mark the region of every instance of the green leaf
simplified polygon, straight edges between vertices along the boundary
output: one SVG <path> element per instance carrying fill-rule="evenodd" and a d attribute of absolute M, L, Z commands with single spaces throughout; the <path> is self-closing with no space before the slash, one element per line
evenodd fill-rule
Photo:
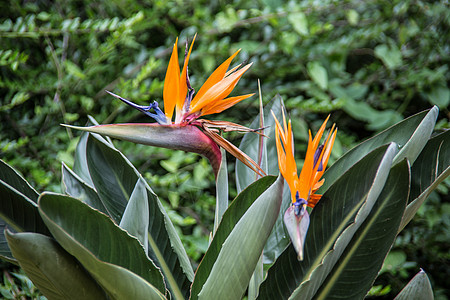
<path fill-rule="evenodd" d="M 18 265 L 17 261 L 13 256 L 10 249 L 5 235 L 3 234 L 7 227 L 7 223 L 2 219 L 0 217 L 0 259 L 2 259 L 11 263 L 14 264 Z"/>
<path fill-rule="evenodd" d="M 108 209 L 116 223 L 120 223 L 121 218 L 126 206 L 138 180 L 143 178 L 122 153 L 115 149 L 110 144 L 91 135 L 88 139 L 87 144 L 87 158 L 90 174 L 100 198 Z M 178 235 L 172 223 L 159 200 L 146 182 L 147 197 L 149 202 L 150 221 L 148 229 L 149 250 L 148 255 L 162 270 L 172 293 L 188 296 L 189 292 L 189 287 L 194 276 L 192 268 L 189 259 Z"/>
<path fill-rule="evenodd" d="M 303 12 L 297 12 L 295 13 L 290 13 L 288 16 L 288 20 L 291 24 L 296 32 L 301 35 L 305 36 L 309 34 L 308 26 L 308 22 L 306 16 Z"/>
<path fill-rule="evenodd" d="M 257 198 L 270 186 L 275 182 L 276 177 L 272 176 L 265 176 L 252 184 L 242 191 L 232 202 L 224 214 L 212 241 L 197 269 L 191 290 L 191 299 L 197 299 L 198 295 L 207 279 L 219 254 L 219 253 L 224 242 L 240 219 Z"/>
<path fill-rule="evenodd" d="M 226 158 L 226 151 L 223 149 L 221 149 L 222 159 L 220 168 L 216 177 L 216 204 L 215 213 L 214 228 L 214 232 L 216 231 L 222 217 L 224 213 L 228 207 L 228 172 Z"/>
<path fill-rule="evenodd" d="M 6 229 L 5 235 L 13 253 L 26 273 L 43 294 L 50 299 L 94 299 L 107 299 L 106 295 L 96 282 L 85 270 L 75 258 L 68 253 L 53 239 L 43 235 L 35 233 L 13 233 Z"/>
<path fill-rule="evenodd" d="M 326 90 L 328 86 L 328 77 L 327 70 L 323 67 L 321 63 L 317 61 L 312 61 L 314 62 L 308 62 L 307 66 L 307 70 L 309 75 L 313 80 L 322 90 Z"/>
<path fill-rule="evenodd" d="M 450 130 L 448 130 L 431 138 L 416 161 L 412 168 L 412 183 L 409 203 L 405 211 L 399 230 L 400 231 L 409 223 L 416 213 L 418 209 L 436 187 L 450 175 Z"/>
<path fill-rule="evenodd" d="M 268 137 L 264 140 L 263 149 L 267 150 L 263 152 L 262 167 L 268 174 L 277 176 L 279 172 L 277 159 L 267 159 L 267 157 L 273 158 L 277 157 L 275 134 L 274 128 L 276 124 L 271 112 L 280 120 L 282 119 L 282 112 L 284 106 L 282 98 L 278 95 L 271 100 L 264 108 L 264 126 L 268 128 L 262 132 Z M 285 231 L 283 220 L 284 210 L 291 204 L 289 185 L 284 184 L 283 199 L 279 216 L 275 224 L 272 232 L 267 241 L 263 254 L 263 260 L 265 264 L 272 264 L 276 259 L 288 245 L 290 240 Z M 259 146 L 259 136 L 253 133 L 246 133 L 243 138 L 239 147 L 243 151 L 254 160 L 258 162 Z M 236 160 L 236 184 L 239 192 L 253 182 L 255 177 L 254 173 L 238 160 Z M 260 128 L 260 115 L 258 114 L 252 122 L 249 128 Z"/>
<path fill-rule="evenodd" d="M 39 199 L 39 210 L 42 217 L 57 241 L 65 250 L 75 257 L 108 293 L 114 298 L 139 298 L 145 296 L 152 299 L 163 299 L 165 292 L 164 280 L 160 271 L 147 257 L 142 247 L 138 241 L 113 223 L 108 217 L 76 199 L 66 196 L 50 193 L 43 193 Z"/>
<path fill-rule="evenodd" d="M 262 154 L 266 159 L 263 158 L 261 167 L 267 174 L 277 176 L 279 173 L 277 160 L 272 159 L 268 160 L 267 157 L 277 157 L 274 127 L 275 122 L 272 116 L 271 110 L 279 120 L 282 118 L 283 99 L 279 96 L 275 96 L 264 108 L 264 126 L 267 128 L 260 132 L 268 137 L 264 139 L 265 147 L 262 148 L 268 151 Z M 239 192 L 243 190 L 248 186 L 255 181 L 256 177 L 254 172 L 247 167 L 240 161 L 236 159 L 236 183 L 238 191 Z M 244 134 L 244 135 L 239 146 L 239 148 L 255 161 L 258 161 L 259 149 L 259 135 L 251 132 Z M 252 128 L 260 128 L 260 115 L 258 114 L 254 119 L 249 127 Z"/>
<path fill-rule="evenodd" d="M 93 133 L 84 132 L 80 137 L 76 148 L 74 161 L 73 170 L 80 178 L 90 186 L 93 187 L 92 179 L 91 179 L 87 163 L 86 152 L 86 145 L 88 136 Z M 109 143 L 113 147 L 112 143 L 109 137 L 104 138 L 100 135 L 96 134 L 93 134 L 97 139 L 105 141 Z M 88 116 L 89 120 L 86 125 L 87 126 L 95 125 L 99 125 L 97 121 L 92 117 Z"/>
<path fill-rule="evenodd" d="M 281 203 L 284 179 L 280 175 L 275 183 L 260 195 L 240 219 L 236 224 L 231 232 L 223 243 L 219 253 L 210 273 L 199 294 L 199 299 L 212 299 L 220 295 L 226 296 L 229 299 L 240 299 L 246 291 L 249 282 L 267 239 L 278 216 Z"/>
<path fill-rule="evenodd" d="M 105 206 L 102 202 L 97 193 L 94 189 L 63 163 L 62 166 L 62 177 L 63 191 L 72 197 L 76 198 L 94 208 L 104 213 L 109 215 L 109 214 Z"/>
<path fill-rule="evenodd" d="M 325 181 L 320 191 L 325 191 L 329 187 L 343 174 L 352 166 L 367 154 L 375 148 L 390 142 L 394 142 L 401 146 L 400 150 L 393 163 L 399 162 L 406 157 L 412 165 L 425 145 L 434 127 L 435 122 L 438 115 L 438 108 L 434 107 L 431 109 L 412 116 L 393 126 L 387 129 L 373 137 L 361 143 L 349 151 L 333 164 L 324 174 Z"/>
<path fill-rule="evenodd" d="M 13 187 L 6 183 L 0 180 L 0 193 L 1 197 L 0 206 L 0 218 L 2 219 L 15 230 L 19 232 L 26 231 L 40 233 L 47 235 L 51 235 L 39 214 L 36 203 L 31 200 Z"/>
<path fill-rule="evenodd" d="M 431 284 L 425 272 L 422 270 L 418 273 L 414 277 L 397 296 L 394 300 L 434 300 Z"/>
<path fill-rule="evenodd" d="M 383 45 L 378 45 L 374 50 L 376 56 L 382 60 L 382 61 L 388 69 L 394 69 L 399 66 L 402 65 L 402 56 L 401 52 L 397 47 L 393 45 L 389 46 L 385 44 L 381 44 Z"/>
<path fill-rule="evenodd" d="M 314 297 L 316 299 L 363 299 L 371 287 L 382 265 L 385 258 L 395 239 L 397 232 L 407 201 L 409 190 L 410 178 L 408 162 L 405 160 L 392 168 L 384 188 L 382 192 L 369 215 L 355 234 L 344 252 L 317 293 Z"/>
<path fill-rule="evenodd" d="M 444 84 L 439 84 L 435 86 L 434 86 L 429 93 L 425 93 L 428 98 L 430 103 L 434 105 L 436 105 L 442 109 L 446 109 L 448 106 L 450 102 L 450 91 L 448 87 Z"/>
<path fill-rule="evenodd" d="M 34 202 L 37 202 L 38 196 L 39 198 L 39 193 L 21 176 L 18 172 L 2 160 L 0 158 L 0 180 L 1 180 L 11 186 Z"/>
<path fill-rule="evenodd" d="M 292 245 L 286 249 L 269 270 L 268 276 L 261 286 L 260 299 L 276 299 L 292 297 L 305 297 L 301 299 L 310 299 L 316 292 L 344 251 L 354 234 L 365 220 L 382 190 L 388 175 L 394 157 L 396 153 L 396 145 L 390 144 L 378 148 L 367 155 L 343 174 L 327 191 L 312 211 L 310 218 L 310 224 L 305 242 L 304 253 L 304 261 L 298 262 L 297 255 Z"/>
<path fill-rule="evenodd" d="M 148 237 L 149 215 L 148 199 L 147 194 L 146 188 L 143 179 L 139 179 L 131 195 L 127 206 L 124 212 L 119 226 L 138 239 L 145 250 L 146 255 L 148 252 Z"/>

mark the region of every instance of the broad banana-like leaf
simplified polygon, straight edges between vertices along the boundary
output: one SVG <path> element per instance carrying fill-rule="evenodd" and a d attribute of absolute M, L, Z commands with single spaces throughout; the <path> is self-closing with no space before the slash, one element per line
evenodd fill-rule
<path fill-rule="evenodd" d="M 18 261 L 14 258 L 12 254 L 5 236 L 4 233 L 7 227 L 7 223 L 2 219 L 0 217 L 0 259 L 2 259 L 11 263 L 14 264 L 18 265 Z"/>
<path fill-rule="evenodd" d="M 403 217 L 402 222 L 399 228 L 399 232 L 409 223 L 416 213 L 419 208 L 434 189 L 450 175 L 450 130 L 448 130 L 431 138 L 416 161 L 412 168 L 412 182 L 410 198 L 410 202 L 407 207 Z"/>
<path fill-rule="evenodd" d="M 50 233 L 39 214 L 36 203 L 12 186 L 0 179 L 0 218 L 2 221 L 0 224 L 2 228 L 8 227 L 17 232 L 22 232 L 26 231 L 31 232 L 41 233 L 45 235 L 50 235 Z M 6 243 L 6 238 L 3 231 L 0 232 L 1 257 L 13 263 L 17 263 L 13 257 Z"/>
<path fill-rule="evenodd" d="M 235 225 L 257 198 L 275 182 L 276 177 L 272 176 L 266 176 L 255 182 L 241 192 L 232 202 L 224 214 L 219 226 L 209 247 L 198 267 L 195 276 L 191 289 L 191 295 L 190 299 L 198 299 L 198 294 L 201 290 L 209 275 L 218 256 L 224 242 L 228 237 Z"/>
<path fill-rule="evenodd" d="M 283 106 L 283 102 L 280 96 L 275 96 L 264 108 L 264 112 L 263 116 L 264 122 L 264 135 L 268 137 L 264 139 L 262 158 L 262 163 L 261 168 L 269 175 L 279 175 L 278 164 L 277 159 L 266 159 L 269 158 L 276 158 L 277 156 L 274 127 L 275 123 L 271 111 L 281 120 Z M 250 132 L 243 135 L 239 148 L 255 161 L 259 161 L 259 135 Z M 236 165 L 235 169 L 236 177 L 236 184 L 238 193 L 255 181 L 255 174 L 240 161 L 236 160 Z M 249 127 L 252 128 L 260 128 L 260 115 L 258 114 L 254 119 Z"/>
<path fill-rule="evenodd" d="M 287 248 L 269 270 L 268 275 L 261 286 L 259 299 L 285 299 L 291 297 L 295 299 L 311 299 L 320 287 L 346 248 L 355 233 L 367 217 L 384 186 L 390 170 L 393 159 L 397 152 L 397 146 L 393 143 L 376 149 L 367 155 L 348 170 L 330 187 L 312 211 L 310 218 L 310 223 L 305 242 L 303 261 L 298 261 L 296 253 L 292 245 Z"/>
<path fill-rule="evenodd" d="M 199 129 L 195 126 L 189 125 L 161 125 L 154 123 L 131 123 L 129 124 L 113 124 L 83 127 L 64 125 L 70 128 L 108 136 L 114 138 L 141 144 L 177 150 L 181 150 L 200 154 L 206 157 L 210 162 L 216 175 L 220 167 L 221 157 L 220 149 L 215 142 L 214 142 Z"/>
<path fill-rule="evenodd" d="M 246 290 L 267 239 L 278 216 L 281 203 L 284 180 L 280 174 L 276 181 L 267 190 L 262 193 L 238 221 L 224 242 L 222 246 L 215 262 L 207 279 L 198 295 L 199 299 L 241 299 Z"/>
<path fill-rule="evenodd" d="M 73 171 L 87 184 L 93 188 L 93 184 L 89 174 L 89 170 L 87 165 L 86 150 L 86 145 L 88 137 L 90 133 L 85 131 L 80 137 L 79 141 L 78 141 L 75 153 L 74 160 Z M 88 121 L 86 126 L 99 125 L 99 124 L 92 116 L 88 116 Z M 112 142 L 109 137 L 103 138 L 101 135 L 95 134 L 96 138 L 104 141 L 108 143 L 112 146 Z"/>
<path fill-rule="evenodd" d="M 342 255 L 313 299 L 363 299 L 371 287 L 378 273 L 382 266 L 383 262 L 395 239 L 400 222 L 408 199 L 410 180 L 409 165 L 406 159 L 392 168 L 384 188 L 382 192 L 369 215 L 353 237 L 351 241 Z"/>
<path fill-rule="evenodd" d="M 264 127 L 264 135 L 268 137 L 264 139 L 262 157 L 262 168 L 267 174 L 276 175 L 279 173 L 277 157 L 275 134 L 274 128 L 275 122 L 271 112 L 273 112 L 278 119 L 282 119 L 282 110 L 284 110 L 284 105 L 281 97 L 277 95 L 264 107 L 263 111 Z M 276 259 L 286 248 L 289 244 L 290 240 L 283 223 L 283 219 L 284 213 L 289 206 L 291 202 L 289 186 L 285 183 L 283 194 L 283 200 L 278 218 L 275 224 L 271 234 L 268 239 L 263 252 L 263 260 L 264 264 L 272 264 Z M 239 148 L 250 156 L 253 160 L 258 161 L 259 149 L 259 136 L 251 133 L 246 133 L 241 142 Z M 255 181 L 255 176 L 253 172 L 247 168 L 240 161 L 236 160 L 236 183 L 238 191 L 242 190 L 250 184 Z M 250 128 L 256 128 L 260 127 L 260 113 L 251 123 Z M 276 159 L 267 159 L 267 157 Z"/>
<path fill-rule="evenodd" d="M 431 284 L 425 272 L 422 270 L 417 274 L 413 278 L 397 296 L 394 300 L 433 300 L 434 298 L 432 289 Z"/>
<path fill-rule="evenodd" d="M 0 180 L 8 184 L 34 202 L 37 202 L 38 196 L 39 198 L 39 193 L 22 177 L 19 173 L 5 162 L 0 159 Z"/>
<path fill-rule="evenodd" d="M 228 207 L 228 172 L 226 158 L 226 154 L 225 150 L 221 149 L 222 159 L 220 168 L 216 177 L 216 202 L 215 213 L 214 228 L 213 232 L 216 231 L 219 224 L 224 213 Z"/>
<path fill-rule="evenodd" d="M 146 255 L 148 252 L 148 237 L 149 215 L 149 210 L 147 193 L 145 185 L 143 179 L 138 179 L 135 187 L 131 195 L 127 206 L 124 212 L 119 226 L 138 239 L 145 250 Z"/>
<path fill-rule="evenodd" d="M 110 214 L 107 209 L 101 200 L 97 193 L 93 188 L 93 184 L 91 180 L 91 186 L 87 183 L 80 177 L 63 163 L 62 166 L 62 190 L 69 195 L 76 198 L 94 208 L 108 215 Z"/>
<path fill-rule="evenodd" d="M 29 223 L 36 217 L 40 219 L 37 209 L 36 201 L 40 195 L 19 173 L 6 163 L 0 159 L 0 233 L 0 258 L 1 258 L 17 265 L 17 261 L 13 257 L 4 234 L 4 229 L 8 226 L 18 231 L 27 231 L 27 230 L 49 234 L 41 220 L 41 224 L 37 223 L 33 224 Z M 26 215 L 22 214 L 21 209 L 22 206 L 26 206 L 23 211 Z"/>
<path fill-rule="evenodd" d="M 39 199 L 39 212 L 52 233 L 53 236 L 63 248 L 77 259 L 113 299 L 145 299 L 163 299 L 166 292 L 163 276 L 161 272 L 146 255 L 138 240 L 130 235 L 112 222 L 110 218 L 76 199 L 62 195 L 50 193 L 43 193 Z"/>
<path fill-rule="evenodd" d="M 143 179 L 146 188 L 150 215 L 149 216 L 148 238 L 149 244 L 148 255 L 163 272 L 167 283 L 172 294 L 177 295 L 183 295 L 187 297 L 194 274 L 189 259 L 178 235 L 165 210 L 157 197 Z M 125 156 L 109 144 L 91 135 L 88 139 L 87 144 L 87 158 L 89 169 L 95 188 L 103 202 L 110 212 L 113 219 L 118 224 L 122 218 L 122 215 L 138 180 L 142 177 Z"/>
<path fill-rule="evenodd" d="M 438 107 L 435 106 L 429 110 L 414 115 L 394 125 L 371 138 L 363 142 L 349 151 L 335 162 L 324 174 L 325 181 L 320 191 L 325 191 L 344 173 L 352 166 L 368 153 L 379 146 L 392 142 L 396 143 L 400 146 L 400 150 L 395 159 L 394 164 L 399 162 L 406 157 L 412 165 L 427 142 L 433 130 L 439 111 Z"/>
<path fill-rule="evenodd" d="M 44 295 L 49 299 L 73 300 L 82 299 L 107 299 L 106 295 L 97 283 L 73 256 L 68 253 L 53 239 L 44 235 L 33 233 L 16 233 L 6 230 L 5 234 L 9 244 L 13 253 L 28 276 Z"/>

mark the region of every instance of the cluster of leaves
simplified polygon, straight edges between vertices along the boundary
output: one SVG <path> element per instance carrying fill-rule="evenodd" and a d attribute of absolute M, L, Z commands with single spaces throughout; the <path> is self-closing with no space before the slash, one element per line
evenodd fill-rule
<path fill-rule="evenodd" d="M 84 125 L 90 113 L 103 123 L 149 121 L 104 93 L 108 89 L 141 104 L 162 97 L 162 83 L 170 52 L 169 48 L 177 36 L 183 41 L 198 33 L 198 39 L 191 60 L 191 81 L 197 89 L 213 68 L 238 48 L 242 48 L 239 59 L 255 62 L 238 87 L 240 93 L 255 92 L 257 78 L 261 79 L 264 98 L 269 100 L 276 93 L 281 94 L 294 121 L 298 151 L 304 151 L 308 124 L 315 129 L 322 115 L 332 112 L 332 118 L 339 121 L 339 132 L 333 155 L 337 158 L 358 141 L 395 123 L 405 117 L 436 104 L 442 111 L 436 128 L 448 128 L 449 101 L 448 72 L 449 9 L 444 1 L 430 2 L 417 0 L 387 1 L 292 1 L 262 0 L 258 2 L 247 0 L 204 2 L 157 1 L 147 4 L 135 1 L 53 1 L 27 2 L 13 0 L 0 4 L 0 157 L 21 171 L 30 182 L 40 190 L 60 191 L 60 160 L 72 167 L 77 134 L 60 127 L 60 123 Z M 193 155 L 175 155 L 170 151 L 119 143 L 118 147 L 137 165 L 159 196 L 167 201 L 170 216 L 181 232 L 190 237 L 182 241 L 191 245 L 187 251 L 196 262 L 205 250 L 204 228 L 213 223 L 213 175 L 203 171 L 208 168 L 205 160 L 198 164 L 198 157 Z M 409 279 L 417 270 L 409 267 L 413 261 L 427 266 L 437 285 L 444 287 L 449 270 L 445 247 L 449 224 L 443 216 L 449 212 L 436 192 L 420 211 L 416 223 L 412 223 L 395 245 L 396 250 L 406 255 L 405 263 L 399 265 Z M 223 114 L 224 118 L 244 124 L 257 112 L 257 101 L 248 100 Z M 448 194 L 448 180 L 440 189 L 440 194 Z M 231 135 L 232 140 L 239 139 L 239 135 Z M 161 172 L 160 165 L 168 172 Z"/>

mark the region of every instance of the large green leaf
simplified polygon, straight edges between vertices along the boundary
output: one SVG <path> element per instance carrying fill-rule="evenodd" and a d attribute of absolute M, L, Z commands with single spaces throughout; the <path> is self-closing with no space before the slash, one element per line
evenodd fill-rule
<path fill-rule="evenodd" d="M 395 143 L 378 148 L 367 155 L 340 177 L 327 191 L 312 211 L 310 218 L 310 224 L 305 242 L 304 255 L 304 260 L 300 262 L 292 245 L 287 248 L 269 270 L 268 276 L 261 286 L 260 299 L 276 299 L 287 298 L 291 296 L 309 299 L 313 296 L 340 257 L 355 233 L 370 212 L 375 202 L 382 190 L 388 175 L 397 148 Z M 298 295 L 292 295 L 294 291 Z"/>
<path fill-rule="evenodd" d="M 80 136 L 76 149 L 74 160 L 73 171 L 86 183 L 93 188 L 92 178 L 91 180 L 87 163 L 86 150 L 86 145 L 88 137 L 91 133 L 85 132 Z M 88 116 L 89 120 L 85 126 L 98 125 L 100 124 L 91 116 Z M 112 143 L 109 137 L 104 138 L 100 135 L 96 134 L 93 134 L 99 139 L 109 143 L 112 147 Z"/>
<path fill-rule="evenodd" d="M 87 157 L 90 173 L 95 187 L 102 201 L 108 209 L 116 223 L 120 223 L 121 218 L 126 206 L 138 180 L 143 178 L 122 153 L 103 141 L 91 135 L 88 139 L 87 146 Z M 194 276 L 192 268 L 188 257 L 177 233 L 165 210 L 157 197 L 153 192 L 149 186 L 145 183 L 149 205 L 149 223 L 148 232 L 149 248 L 148 254 L 151 258 L 162 270 L 172 293 L 178 295 L 183 294 L 186 298 L 189 293 L 189 287 Z"/>
<path fill-rule="evenodd" d="M 149 214 L 148 200 L 146 188 L 143 179 L 139 179 L 132 193 L 127 206 L 125 210 L 119 226 L 138 239 L 145 250 L 146 255 L 148 252 L 148 236 Z"/>
<path fill-rule="evenodd" d="M 373 208 L 369 215 L 353 237 L 351 241 L 342 255 L 313 299 L 363 299 L 371 287 L 382 265 L 385 258 L 395 239 L 400 222 L 408 199 L 410 179 L 409 166 L 406 160 L 392 168 L 384 188 Z"/>
<path fill-rule="evenodd" d="M 199 299 L 241 299 L 246 290 L 267 239 L 278 216 L 278 212 L 281 204 L 284 179 L 280 175 L 276 181 L 265 191 L 261 194 L 238 221 L 231 232 L 223 243 L 219 253 L 210 273 L 199 294 Z"/>
<path fill-rule="evenodd" d="M 166 291 L 163 277 L 159 269 L 148 258 L 138 240 L 130 235 L 112 222 L 110 218 L 76 199 L 67 196 L 50 193 L 43 193 L 39 199 L 39 212 L 55 238 L 62 247 L 79 261 L 108 293 L 112 297 L 116 299 L 142 299 L 146 296 L 151 299 L 162 299 Z"/>
<path fill-rule="evenodd" d="M 422 270 L 413 277 L 413 278 L 397 296 L 394 300 L 433 300 L 434 298 L 432 289 L 431 284 L 425 272 Z"/>
<path fill-rule="evenodd" d="M 264 133 L 267 137 L 263 141 L 262 165 L 263 170 L 268 174 L 275 175 L 279 174 L 274 126 L 275 128 L 275 121 L 271 112 L 280 120 L 283 118 L 283 101 L 280 96 L 276 96 L 265 106 L 263 112 L 264 126 L 265 128 Z M 284 184 L 283 199 L 280 212 L 271 234 L 268 239 L 263 252 L 263 262 L 266 264 L 272 264 L 276 259 L 288 245 L 290 241 L 284 227 L 283 218 L 284 212 L 291 203 L 289 185 Z M 240 149 L 250 156 L 253 160 L 258 161 L 259 149 L 259 135 L 252 133 L 246 133 L 243 138 L 240 144 Z M 236 160 L 236 184 L 239 191 L 245 188 L 255 180 L 255 176 L 253 172 L 238 160 Z M 258 114 L 252 122 L 249 128 L 260 128 L 260 114 Z"/>
<path fill-rule="evenodd" d="M 1 180 L 0 181 L 0 195 L 1 199 L 0 204 L 0 218 L 4 220 L 8 225 L 16 231 L 20 232 L 24 231 L 40 233 L 47 235 L 51 235 L 39 214 L 36 203 L 10 185 Z"/>
<path fill-rule="evenodd" d="M 62 166 L 62 188 L 64 192 L 73 197 L 78 199 L 92 207 L 104 213 L 109 215 L 108 211 L 95 190 L 78 175 L 69 168 L 63 163 Z"/>
<path fill-rule="evenodd" d="M 0 217 L 0 258 L 14 264 L 18 264 L 17 260 L 14 258 L 9 247 L 6 237 L 3 233 L 7 227 L 7 223 L 2 219 Z"/>
<path fill-rule="evenodd" d="M 431 138 L 416 161 L 412 168 L 412 182 L 410 198 L 410 202 L 407 207 L 399 230 L 400 231 L 406 226 L 413 217 L 419 208 L 433 190 L 445 179 L 450 175 L 450 130 L 448 130 Z"/>
<path fill-rule="evenodd" d="M 222 158 L 220 167 L 218 173 L 216 177 L 216 204 L 215 211 L 214 228 L 214 232 L 216 231 L 222 217 L 224 213 L 228 207 L 228 173 L 226 157 L 226 153 L 224 149 L 221 149 Z"/>
<path fill-rule="evenodd" d="M 247 210 L 260 195 L 271 185 L 275 182 L 276 177 L 272 176 L 266 176 L 255 182 L 241 192 L 232 202 L 223 216 L 219 226 L 209 247 L 197 269 L 191 290 L 191 299 L 197 299 L 198 295 L 207 279 L 218 256 L 224 242 L 227 238 L 234 227 Z"/>
<path fill-rule="evenodd" d="M 263 156 L 261 168 L 268 174 L 277 176 L 279 172 L 278 167 L 278 163 L 276 159 L 277 155 L 276 149 L 275 134 L 274 130 L 275 122 L 272 116 L 271 111 L 275 114 L 278 119 L 281 119 L 282 113 L 283 102 L 280 96 L 275 96 L 264 108 L 264 133 L 267 137 L 264 141 L 264 145 L 263 149 L 267 149 L 267 151 L 262 153 Z M 244 135 L 239 146 L 239 148 L 255 161 L 258 161 L 259 149 L 259 135 L 251 132 Z M 238 160 L 236 160 L 236 184 L 239 193 L 241 191 L 255 181 L 255 173 Z M 260 128 L 260 115 L 258 114 L 251 123 L 250 128 Z M 267 159 L 268 157 L 272 159 Z"/>
<path fill-rule="evenodd" d="M 71 299 L 75 300 L 80 299 L 106 299 L 106 295 L 93 278 L 86 271 L 75 258 L 68 253 L 53 239 L 43 235 L 35 233 L 13 233 L 7 230 L 5 234 L 15 258 L 19 261 L 20 265 L 33 282 L 46 297 L 50 299 Z"/>
<path fill-rule="evenodd" d="M 439 109 L 435 106 L 429 110 L 422 112 L 410 117 L 387 129 L 373 137 L 363 142 L 349 151 L 332 165 L 324 174 L 325 182 L 320 191 L 325 191 L 329 187 L 344 173 L 359 160 L 375 148 L 388 143 L 393 142 L 397 143 L 401 148 L 394 161 L 394 164 L 400 162 L 406 157 L 412 165 L 424 147 L 433 130 L 438 114 Z"/>
<path fill-rule="evenodd" d="M 39 198 L 39 193 L 20 175 L 17 171 L 0 159 L 0 180 L 8 184 L 31 200 L 37 202 L 38 196 Z"/>

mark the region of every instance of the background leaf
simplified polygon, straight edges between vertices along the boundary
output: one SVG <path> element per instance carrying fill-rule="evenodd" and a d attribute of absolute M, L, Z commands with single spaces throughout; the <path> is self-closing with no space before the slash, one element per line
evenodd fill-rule
<path fill-rule="evenodd" d="M 308 62 L 307 66 L 307 70 L 309 75 L 313 80 L 321 89 L 326 90 L 328 86 L 328 77 L 327 70 L 322 66 L 320 62 L 316 61 L 312 61 L 314 62 Z"/>
<path fill-rule="evenodd" d="M 76 259 L 68 253 L 55 241 L 51 238 L 37 233 L 13 233 L 7 230 L 6 235 L 9 244 L 14 255 L 18 260 L 21 266 L 36 285 L 49 299 L 90 299 L 94 300 L 101 299 L 107 299 L 105 294 L 95 281 L 84 269 Z"/>

